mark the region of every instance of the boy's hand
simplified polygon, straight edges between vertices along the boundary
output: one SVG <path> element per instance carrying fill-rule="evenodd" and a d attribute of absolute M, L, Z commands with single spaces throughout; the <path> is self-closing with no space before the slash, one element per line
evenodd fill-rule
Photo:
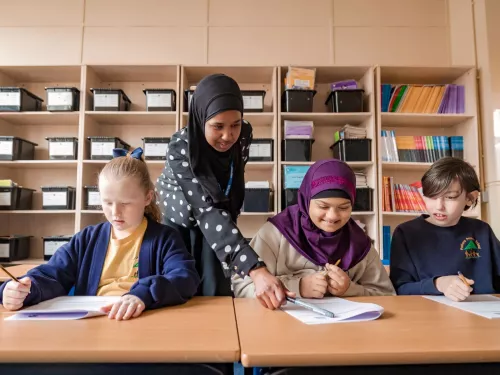
<path fill-rule="evenodd" d="M 8 310 L 13 311 L 18 310 L 23 307 L 23 303 L 27 296 L 30 292 L 31 284 L 31 280 L 29 277 L 25 277 L 21 279 L 20 278 L 19 283 L 15 281 L 8 281 L 3 291 L 2 298 L 4 308 Z"/>
<path fill-rule="evenodd" d="M 466 285 L 458 276 L 453 275 L 451 276 L 445 276 L 437 278 L 434 282 L 436 287 L 438 291 L 442 293 L 448 298 L 456 302 L 459 302 L 464 300 L 469 296 L 472 291 L 472 287 Z M 466 280 L 470 285 L 474 285 L 474 281 L 466 278 Z"/>
<path fill-rule="evenodd" d="M 138 318 L 145 309 L 145 305 L 143 301 L 138 297 L 133 295 L 128 294 L 121 297 L 120 301 L 116 302 L 113 304 L 106 306 L 101 309 L 104 313 L 108 313 L 108 319 L 124 320 L 128 320 L 132 318 Z"/>
<path fill-rule="evenodd" d="M 320 272 L 317 272 L 310 275 L 301 278 L 299 285 L 300 295 L 304 298 L 315 298 L 319 299 L 323 298 L 328 288 L 328 284 L 326 279 L 326 275 Z"/>
<path fill-rule="evenodd" d="M 334 296 L 341 296 L 345 294 L 348 289 L 350 285 L 351 281 L 348 275 L 342 269 L 337 266 L 331 264 L 327 264 L 326 268 L 328 271 L 328 291 Z"/>

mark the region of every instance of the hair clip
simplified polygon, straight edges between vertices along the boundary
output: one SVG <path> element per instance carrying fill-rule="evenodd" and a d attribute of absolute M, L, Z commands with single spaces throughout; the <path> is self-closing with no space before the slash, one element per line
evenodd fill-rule
<path fill-rule="evenodd" d="M 120 148 L 114 148 L 113 151 L 113 158 L 124 157 L 128 156 L 128 152 L 126 149 Z M 130 157 L 140 160 L 142 160 L 141 158 L 143 154 L 143 150 L 141 147 L 137 147 L 130 155 Z"/>

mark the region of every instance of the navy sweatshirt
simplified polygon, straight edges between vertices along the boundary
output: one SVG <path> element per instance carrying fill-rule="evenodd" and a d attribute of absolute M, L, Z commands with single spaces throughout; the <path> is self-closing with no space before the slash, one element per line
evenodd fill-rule
<path fill-rule="evenodd" d="M 500 264 L 500 243 L 487 223 L 480 220 L 464 217 L 454 226 L 448 227 L 439 227 L 426 221 L 427 214 L 400 225 L 394 231 L 391 244 L 390 277 L 398 295 L 442 295 L 435 287 L 434 280 L 441 276 L 457 275 L 459 270 L 466 277 L 475 281 L 472 294 L 490 294 L 499 292 Z"/>
<path fill-rule="evenodd" d="M 194 260 L 186 249 L 181 236 L 176 230 L 148 219 L 148 225 L 143 238 L 139 255 L 139 279 L 131 288 L 129 294 L 137 296 L 144 302 L 147 309 L 153 309 L 165 306 L 183 304 L 195 294 L 200 280 L 196 270 Z M 47 264 L 41 265 L 31 270 L 27 274 L 32 281 L 30 293 L 24 301 L 24 306 L 34 305 L 43 301 L 68 294 L 71 288 L 75 286 L 75 295 L 92 296 L 96 295 L 108 247 L 111 231 L 111 225 L 108 221 L 94 226 L 90 226 L 73 236 L 70 242 L 59 248 Z M 2 303 L 2 296 L 6 283 L 0 286 L 0 303 Z"/>

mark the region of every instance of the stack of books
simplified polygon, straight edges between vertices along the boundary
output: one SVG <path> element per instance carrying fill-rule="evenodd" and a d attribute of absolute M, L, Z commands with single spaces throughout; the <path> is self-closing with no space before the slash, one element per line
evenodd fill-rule
<path fill-rule="evenodd" d="M 382 205 L 383 211 L 388 212 L 426 213 L 426 208 L 423 199 L 420 182 L 409 184 L 395 184 L 392 177 L 383 176 L 383 201 Z"/>

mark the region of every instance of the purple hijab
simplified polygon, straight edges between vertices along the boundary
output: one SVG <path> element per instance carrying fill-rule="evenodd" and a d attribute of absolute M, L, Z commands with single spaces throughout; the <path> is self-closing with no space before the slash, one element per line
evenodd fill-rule
<path fill-rule="evenodd" d="M 352 218 L 340 229 L 333 233 L 324 232 L 315 226 L 309 217 L 309 207 L 312 197 L 325 190 L 338 189 L 347 193 L 354 205 L 356 180 L 353 170 L 345 163 L 334 158 L 317 162 L 311 166 L 306 174 L 298 192 L 298 204 L 289 207 L 269 220 L 283 235 L 298 252 L 316 265 L 324 266 L 327 262 L 333 264 L 341 258 L 339 267 L 345 270 L 350 269 L 362 260 L 371 248 L 371 240 Z"/>

